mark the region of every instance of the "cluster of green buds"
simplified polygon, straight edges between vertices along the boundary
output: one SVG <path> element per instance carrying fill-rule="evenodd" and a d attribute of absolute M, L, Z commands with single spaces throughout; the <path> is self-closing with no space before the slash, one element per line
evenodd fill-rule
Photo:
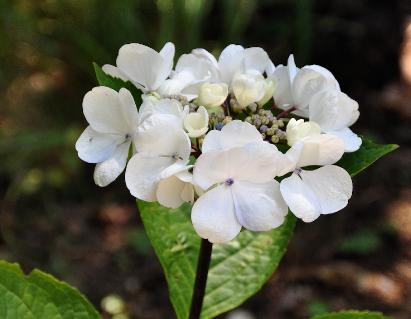
<path fill-rule="evenodd" d="M 210 127 L 214 129 L 221 130 L 222 127 L 232 121 L 233 119 L 232 117 L 224 114 L 224 112 L 220 111 L 222 112 L 214 112 L 210 114 L 209 119 L 209 123 Z"/>
<path fill-rule="evenodd" d="M 284 123 L 284 119 L 278 119 L 273 115 L 272 111 L 256 107 L 256 108 L 252 105 L 248 108 L 251 112 L 251 114 L 245 118 L 245 121 L 253 125 L 258 129 L 265 140 L 271 143 L 275 144 L 286 141 L 286 134 L 283 129 L 285 125 Z M 255 110 L 254 112 L 251 111 Z"/>

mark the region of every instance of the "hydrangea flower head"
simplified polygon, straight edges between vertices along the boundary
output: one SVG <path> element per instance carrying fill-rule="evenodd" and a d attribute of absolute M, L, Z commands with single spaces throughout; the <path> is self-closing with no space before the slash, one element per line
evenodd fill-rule
<path fill-rule="evenodd" d="M 312 222 L 321 215 L 334 213 L 346 207 L 352 194 L 352 182 L 348 173 L 337 165 L 344 153 L 356 151 L 361 145 L 361 139 L 350 128 L 359 118 L 358 103 L 342 92 L 339 83 L 330 71 L 318 65 L 296 66 L 293 55 L 289 56 L 287 64 L 275 66 L 266 51 L 257 47 L 245 48 L 241 45 L 229 44 L 217 57 L 201 47 L 181 56 L 173 69 L 175 45 L 167 42 L 159 52 L 142 44 L 132 43 L 120 47 L 115 66 L 106 64 L 102 71 L 124 81 L 129 81 L 142 91 L 142 103 L 136 105 L 130 92 L 123 88 L 118 91 L 105 87 L 96 87 L 86 94 L 83 103 L 83 111 L 89 125 L 77 141 L 76 148 L 80 158 L 89 163 L 96 163 L 94 178 L 98 185 L 106 186 L 125 170 L 125 183 L 131 194 L 140 200 L 160 203 L 167 208 L 177 208 L 185 202 L 192 203 L 191 219 L 194 228 L 200 236 L 214 243 L 228 242 L 237 236 L 243 228 L 253 231 L 266 231 L 282 225 L 289 210 L 296 216 L 306 222 Z"/>

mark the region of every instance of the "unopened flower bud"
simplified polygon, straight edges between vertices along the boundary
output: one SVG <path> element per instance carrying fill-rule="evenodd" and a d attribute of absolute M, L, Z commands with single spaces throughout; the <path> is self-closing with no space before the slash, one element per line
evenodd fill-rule
<path fill-rule="evenodd" d="M 317 123 L 309 121 L 305 123 L 303 119 L 297 120 L 296 121 L 293 117 L 289 122 L 287 126 L 286 131 L 287 142 L 289 146 L 291 146 L 298 141 L 305 137 L 320 134 L 321 130 L 320 126 Z"/>
<path fill-rule="evenodd" d="M 274 144 L 279 142 L 279 137 L 277 135 L 273 135 L 271 138 L 271 142 L 274 143 Z"/>
<path fill-rule="evenodd" d="M 249 110 L 254 113 L 255 112 L 257 111 L 257 104 L 255 103 L 250 103 L 252 104 L 248 105 Z"/>
<path fill-rule="evenodd" d="M 241 113 L 243 111 L 243 107 L 234 99 L 232 99 L 230 100 L 231 110 L 236 113 Z"/>
<path fill-rule="evenodd" d="M 202 106 L 200 106 L 197 111 L 198 112 L 188 113 L 186 111 L 186 115 L 184 119 L 184 127 L 187 132 L 188 136 L 193 137 L 198 137 L 204 135 L 208 130 L 209 117 L 208 114 L 207 110 Z"/>
<path fill-rule="evenodd" d="M 264 82 L 265 89 L 265 93 L 261 100 L 258 101 L 258 104 L 262 106 L 266 104 L 273 96 L 275 87 L 275 82 L 271 79 L 267 78 Z"/>
<path fill-rule="evenodd" d="M 255 119 L 257 120 L 254 120 L 253 124 L 257 127 L 261 126 L 261 124 L 262 124 L 260 119 Z"/>
<path fill-rule="evenodd" d="M 260 101 L 264 97 L 265 93 L 265 80 L 263 76 L 258 72 L 252 72 L 250 71 L 244 74 L 237 74 L 234 78 L 232 82 L 232 86 L 233 92 L 239 104 L 243 109 L 252 103 Z"/>
<path fill-rule="evenodd" d="M 266 116 L 262 117 L 261 120 L 262 124 L 266 125 L 269 124 L 270 121 L 269 120 Z"/>
<path fill-rule="evenodd" d="M 278 128 L 275 132 L 275 136 L 276 134 L 280 139 L 284 139 L 286 138 L 286 134 L 283 130 L 279 129 Z"/>
<path fill-rule="evenodd" d="M 226 116 L 223 121 L 222 123 L 225 125 L 226 124 L 232 121 L 232 117 L 230 116 Z"/>
<path fill-rule="evenodd" d="M 226 99 L 228 95 L 228 88 L 227 84 L 223 83 L 205 83 L 201 85 L 199 94 L 197 99 L 197 103 L 208 108 L 216 107 L 223 104 Z"/>
<path fill-rule="evenodd" d="M 271 128 L 269 128 L 269 130 L 268 128 L 266 132 L 265 132 L 267 136 L 273 136 L 275 133 L 275 129 Z"/>

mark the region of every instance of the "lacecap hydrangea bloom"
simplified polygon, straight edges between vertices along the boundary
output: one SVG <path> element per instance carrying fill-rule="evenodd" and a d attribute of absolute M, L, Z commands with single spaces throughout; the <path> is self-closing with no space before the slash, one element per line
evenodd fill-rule
<path fill-rule="evenodd" d="M 131 93 L 124 87 L 118 91 L 102 86 L 93 89 L 84 96 L 83 111 L 89 125 L 77 141 L 76 148 L 81 159 L 96 164 L 94 178 L 97 185 L 105 186 L 111 183 L 125 170 L 125 181 L 130 193 L 140 200 L 159 203 L 167 208 L 177 208 L 187 201 L 192 204 L 191 220 L 198 235 L 214 243 L 225 243 L 236 237 L 243 228 L 253 231 L 265 231 L 281 226 L 289 210 L 305 222 L 312 222 L 323 214 L 331 214 L 345 208 L 352 194 L 352 182 L 349 174 L 336 164 L 345 152 L 353 152 L 359 149 L 362 140 L 350 128 L 359 117 L 358 103 L 342 92 L 339 84 L 330 71 L 318 65 L 296 66 L 293 55 L 289 57 L 287 64 L 275 66 L 265 51 L 259 47 L 246 48 L 233 44 L 226 47 L 217 58 L 205 49 L 195 49 L 190 53 L 181 55 L 173 69 L 175 47 L 169 42 L 158 52 L 142 44 L 132 43 L 120 48 L 115 66 L 107 64 L 102 68 L 105 73 L 124 82 L 130 82 L 142 92 L 142 102 L 137 106 Z"/>

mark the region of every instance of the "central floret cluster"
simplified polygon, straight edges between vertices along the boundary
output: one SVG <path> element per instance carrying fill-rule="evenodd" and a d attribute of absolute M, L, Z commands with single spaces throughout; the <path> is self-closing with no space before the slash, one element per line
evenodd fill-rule
<path fill-rule="evenodd" d="M 236 237 L 243 227 L 252 231 L 265 231 L 278 227 L 283 223 L 289 207 L 292 213 L 306 222 L 311 222 L 323 214 L 331 214 L 345 207 L 352 193 L 352 182 L 348 172 L 334 164 L 347 152 L 353 152 L 361 146 L 361 139 L 348 128 L 359 118 L 358 104 L 341 91 L 338 82 L 326 68 L 314 65 L 297 68 L 291 55 L 286 66 L 275 66 L 262 48 L 244 48 L 239 45 L 228 45 L 217 59 L 203 48 L 181 55 L 173 71 L 174 45 L 168 42 L 159 53 L 144 45 L 132 43 L 120 48 L 115 66 L 105 64 L 102 69 L 106 74 L 133 84 L 142 91 L 142 104 L 137 106 L 131 93 L 124 87 L 118 91 L 102 86 L 94 88 L 84 96 L 83 111 L 89 125 L 77 141 L 76 148 L 81 159 L 90 163 L 96 163 L 94 179 L 98 186 L 107 186 L 125 170 L 126 184 L 132 195 L 143 201 L 157 201 L 168 208 L 177 208 L 185 202 L 193 203 L 191 219 L 199 236 L 216 243 L 226 242 Z"/>

